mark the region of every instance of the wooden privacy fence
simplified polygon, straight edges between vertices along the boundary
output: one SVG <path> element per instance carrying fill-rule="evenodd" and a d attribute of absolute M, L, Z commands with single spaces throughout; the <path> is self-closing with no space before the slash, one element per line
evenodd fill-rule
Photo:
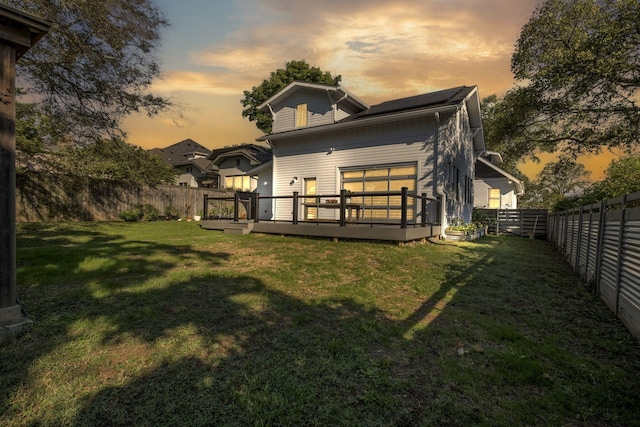
<path fill-rule="evenodd" d="M 636 337 L 640 339 L 640 192 L 616 198 L 604 202 L 549 215 L 549 239 L 576 271 L 586 282 L 591 284 L 607 305 L 622 321 Z"/>
<path fill-rule="evenodd" d="M 474 216 L 482 218 L 483 222 L 487 220 L 490 221 L 489 232 L 496 234 L 510 234 L 522 236 L 538 236 L 542 237 L 547 235 L 547 221 L 548 211 L 545 209 L 474 209 Z"/>
<path fill-rule="evenodd" d="M 19 173 L 16 178 L 16 222 L 59 221 L 63 220 L 108 221 L 118 220 L 120 213 L 146 205 L 154 206 L 162 216 L 169 212 L 173 212 L 180 217 L 188 218 L 199 214 L 203 209 L 204 195 L 224 197 L 234 193 L 204 188 L 194 188 L 181 186 L 163 185 L 153 186 L 66 176 L 35 173 Z"/>

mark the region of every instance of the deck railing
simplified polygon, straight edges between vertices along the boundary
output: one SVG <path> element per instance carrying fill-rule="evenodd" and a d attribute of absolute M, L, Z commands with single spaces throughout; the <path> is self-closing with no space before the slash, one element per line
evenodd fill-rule
<path fill-rule="evenodd" d="M 216 197 L 204 196 L 203 207 L 203 219 L 223 219 L 237 221 L 243 219 L 255 222 L 266 221 L 296 224 L 303 223 L 325 224 L 334 222 L 343 227 L 350 225 L 398 225 L 402 228 L 413 227 L 425 227 L 429 225 L 439 224 L 438 207 L 440 201 L 423 193 L 419 195 L 410 192 L 404 186 L 400 191 L 380 192 L 350 192 L 343 190 L 338 194 L 304 195 L 294 192 L 290 195 L 278 196 L 261 196 L 257 193 L 235 193 L 234 197 Z M 268 220 L 260 219 L 260 208 L 267 205 L 273 216 Z"/>

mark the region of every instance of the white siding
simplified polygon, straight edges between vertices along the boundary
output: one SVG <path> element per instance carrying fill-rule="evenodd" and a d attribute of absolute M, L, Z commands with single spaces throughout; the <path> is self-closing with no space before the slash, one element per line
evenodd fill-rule
<path fill-rule="evenodd" d="M 262 169 L 258 174 L 257 179 L 257 186 L 254 191 L 258 193 L 262 197 L 268 197 L 272 196 L 273 184 L 272 179 L 273 171 L 271 167 Z M 272 199 L 260 199 L 259 219 L 264 220 L 271 220 L 273 215 L 272 208 Z"/>
<path fill-rule="evenodd" d="M 283 103 L 274 107 L 275 113 L 273 128 L 273 132 L 276 133 L 295 129 L 295 120 L 296 106 L 303 103 L 307 103 L 308 114 L 307 127 L 333 123 L 333 108 L 327 93 L 322 91 L 306 89 L 301 89 L 283 101 Z"/>
<path fill-rule="evenodd" d="M 403 121 L 311 136 L 303 138 L 291 138 L 274 142 L 274 195 L 291 195 L 295 190 L 302 194 L 304 178 L 317 178 L 317 194 L 337 194 L 341 188 L 340 177 L 340 168 L 395 164 L 412 162 L 417 164 L 417 191 L 433 196 L 432 166 L 433 154 L 433 136 L 435 132 L 435 120 L 431 117 Z M 277 220 L 291 220 L 292 205 L 290 200 L 277 200 L 275 210 Z M 338 211 L 321 210 L 320 214 L 322 218 L 336 218 Z"/>
<path fill-rule="evenodd" d="M 467 222 L 471 221 L 473 206 L 473 178 L 475 174 L 475 157 L 473 149 L 472 133 L 467 110 L 463 105 L 456 113 L 448 115 L 441 115 L 441 124 L 439 134 L 439 157 L 438 161 L 440 188 L 447 196 L 446 213 L 446 225 L 454 218 L 460 218 Z M 467 178 L 471 185 L 471 200 L 464 202 L 465 182 Z M 456 187 L 456 178 L 460 179 Z"/>

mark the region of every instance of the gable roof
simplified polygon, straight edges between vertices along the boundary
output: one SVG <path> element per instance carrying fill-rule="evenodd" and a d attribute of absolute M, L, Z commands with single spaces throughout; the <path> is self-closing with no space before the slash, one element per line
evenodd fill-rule
<path fill-rule="evenodd" d="M 184 164 L 190 162 L 190 159 L 201 157 L 202 158 L 207 158 L 211 153 L 212 151 L 191 139 L 186 139 L 164 148 L 156 148 L 149 150 L 150 153 L 158 156 L 167 163 L 174 165 Z"/>
<path fill-rule="evenodd" d="M 257 107 L 259 110 L 270 111 L 272 105 L 276 105 L 293 94 L 302 89 L 307 88 L 326 91 L 330 96 L 333 102 L 347 103 L 352 105 L 357 110 L 365 110 L 370 107 L 363 101 L 345 88 L 339 85 L 332 85 L 294 81 L 279 91 L 274 95 Z"/>
<path fill-rule="evenodd" d="M 247 158 L 252 164 L 259 165 L 271 161 L 272 157 L 272 153 L 268 148 L 254 144 L 245 144 L 241 145 L 213 150 L 209 156 L 209 158 L 215 166 L 220 160 L 231 157 L 240 156 Z"/>
<path fill-rule="evenodd" d="M 480 107 L 480 103 L 477 86 L 461 86 L 420 95 L 388 101 L 369 107 L 365 110 L 349 116 L 335 123 L 295 129 L 264 135 L 256 140 L 263 141 L 275 138 L 293 136 L 299 136 L 327 131 L 339 128 L 357 127 L 374 122 L 390 121 L 439 112 L 456 111 L 465 102 L 473 135 L 474 150 L 478 153 L 485 152 L 484 135 Z"/>
<path fill-rule="evenodd" d="M 505 178 L 512 182 L 516 190 L 516 195 L 520 195 L 524 194 L 524 183 L 519 179 L 509 173 L 496 165 L 484 157 L 478 157 L 476 165 L 475 174 L 475 178 Z"/>

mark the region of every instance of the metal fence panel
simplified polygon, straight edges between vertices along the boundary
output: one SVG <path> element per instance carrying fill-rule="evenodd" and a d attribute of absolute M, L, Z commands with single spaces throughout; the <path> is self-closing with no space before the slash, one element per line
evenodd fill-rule
<path fill-rule="evenodd" d="M 625 221 L 622 247 L 622 258 L 620 278 L 618 309 L 618 316 L 636 335 L 640 335 L 640 221 Z"/>
<path fill-rule="evenodd" d="M 623 322 L 636 337 L 640 338 L 640 192 L 602 202 L 601 203 L 550 215 L 547 221 L 549 225 L 548 238 L 579 275 L 587 282 L 596 284 L 595 288 L 604 302 Z"/>

